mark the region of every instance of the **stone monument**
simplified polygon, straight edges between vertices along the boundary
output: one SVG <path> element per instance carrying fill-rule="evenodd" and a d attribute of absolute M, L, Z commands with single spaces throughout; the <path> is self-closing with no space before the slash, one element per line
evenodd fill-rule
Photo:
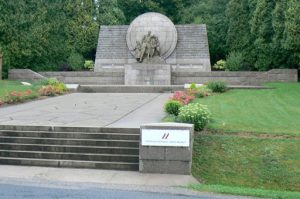
<path fill-rule="evenodd" d="M 150 12 L 139 16 L 128 26 L 101 26 L 97 50 L 95 65 L 95 72 L 100 72 L 104 70 L 113 69 L 123 70 L 125 75 L 125 85 L 171 85 L 172 71 L 182 69 L 187 70 L 191 69 L 198 72 L 207 72 L 211 71 L 207 34 L 205 25 L 179 25 L 175 26 L 169 18 L 161 14 Z"/>

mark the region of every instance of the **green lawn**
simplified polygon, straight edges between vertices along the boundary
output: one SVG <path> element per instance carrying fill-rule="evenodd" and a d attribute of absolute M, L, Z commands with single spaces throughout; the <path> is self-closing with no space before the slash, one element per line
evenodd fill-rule
<path fill-rule="evenodd" d="M 212 185 L 198 184 L 194 184 L 189 186 L 189 188 L 199 191 L 211 192 L 228 194 L 249 196 L 266 198 L 279 199 L 299 199 L 300 197 L 300 192 L 279 191 L 274 190 L 258 189 L 241 187 L 237 187 L 220 185 Z"/>
<path fill-rule="evenodd" d="M 223 94 L 214 95 L 212 96 L 197 100 L 197 102 L 207 105 L 212 114 L 212 120 L 207 128 L 221 130 L 227 132 L 247 132 L 262 133 L 282 135 L 300 135 L 300 83 L 274 83 L 267 85 L 273 87 L 276 89 L 262 90 L 231 90 Z"/>
<path fill-rule="evenodd" d="M 39 88 L 41 87 L 41 84 L 39 83 L 35 83 L 31 86 L 25 86 L 20 83 L 22 82 L 16 81 L 12 81 L 0 80 L 0 99 L 4 99 L 6 95 L 10 93 L 10 92 L 17 91 L 25 91 L 29 89 L 32 90 L 33 93 L 37 93 Z"/>
<path fill-rule="evenodd" d="M 235 186 L 242 186 L 256 188 L 280 190 L 300 191 L 300 140 L 293 138 L 272 138 L 246 137 L 242 137 L 234 135 L 210 135 L 197 133 L 195 136 L 193 158 L 193 175 L 197 178 L 208 184 L 217 184 Z"/>

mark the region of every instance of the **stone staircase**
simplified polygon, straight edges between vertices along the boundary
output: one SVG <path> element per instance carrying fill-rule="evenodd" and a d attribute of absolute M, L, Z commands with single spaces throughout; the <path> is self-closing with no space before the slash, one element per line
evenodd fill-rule
<path fill-rule="evenodd" d="M 42 166 L 60 167 L 83 168 L 105 169 L 118 170 L 138 170 L 139 160 L 139 129 L 104 128 L 86 128 L 82 127 L 78 128 L 72 127 L 40 127 L 0 126 L 0 164 L 19 165 Z"/>

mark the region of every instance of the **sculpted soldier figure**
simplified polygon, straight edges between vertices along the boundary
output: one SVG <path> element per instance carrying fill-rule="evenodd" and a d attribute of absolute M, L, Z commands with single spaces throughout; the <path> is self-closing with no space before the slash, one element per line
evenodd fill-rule
<path fill-rule="evenodd" d="M 142 62 L 145 54 L 147 50 L 149 52 L 150 50 L 150 45 L 151 35 L 151 31 L 149 31 L 147 35 L 144 36 L 142 40 L 141 51 L 139 59 L 139 62 Z M 146 54 L 148 54 L 148 60 L 149 58 L 149 53 Z"/>
<path fill-rule="evenodd" d="M 157 36 L 153 35 L 151 35 L 151 31 L 149 31 L 147 35 L 144 36 L 141 42 L 138 41 L 137 40 L 135 49 L 133 49 L 135 52 L 135 56 L 138 62 L 143 62 L 145 56 L 147 56 L 147 58 L 148 60 L 156 55 L 160 56 L 160 44 Z"/>

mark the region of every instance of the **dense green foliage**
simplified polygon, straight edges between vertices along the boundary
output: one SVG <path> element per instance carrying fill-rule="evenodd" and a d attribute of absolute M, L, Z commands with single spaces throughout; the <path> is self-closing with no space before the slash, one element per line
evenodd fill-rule
<path fill-rule="evenodd" d="M 191 103 L 187 105 L 180 108 L 179 110 L 178 119 L 180 122 L 194 124 L 194 128 L 196 131 L 200 131 L 204 129 L 204 128 L 207 124 L 210 118 L 210 113 L 206 106 L 198 103 Z"/>
<path fill-rule="evenodd" d="M 266 189 L 299 191 L 300 185 L 299 155 L 300 143 L 299 139 L 274 137 L 257 137 L 246 134 L 238 136 L 221 135 L 205 134 L 207 135 L 195 134 L 193 160 L 193 175 L 197 177 L 207 184 L 215 184 L 235 186 L 241 186 Z"/>
<path fill-rule="evenodd" d="M 57 70 L 69 64 L 67 59 L 73 53 L 79 53 L 86 59 L 94 59 L 100 25 L 128 24 L 136 17 L 145 12 L 154 11 L 162 13 L 169 17 L 176 23 L 207 23 L 212 64 L 221 59 L 225 59 L 231 52 L 238 52 L 243 54 L 243 69 L 256 70 L 267 70 L 273 68 L 299 68 L 300 62 L 300 5 L 298 0 L 280 0 L 276 1 L 268 0 L 186 0 L 149 0 L 145 1 L 137 0 L 97 0 L 55 0 L 51 1 L 41 0 L 0 0 L 0 49 L 4 55 L 4 67 L 6 72 L 8 67 L 13 68 L 29 68 L 35 70 Z"/>
<path fill-rule="evenodd" d="M 222 93 L 226 92 L 228 88 L 227 89 L 227 84 L 225 82 L 221 81 L 211 81 L 213 82 L 209 82 L 207 85 L 207 88 L 211 90 L 213 92 L 218 93 Z"/>
<path fill-rule="evenodd" d="M 183 22 L 205 23 L 208 27 L 208 32 L 212 63 L 214 63 L 232 52 L 239 52 L 243 54 L 243 67 L 240 69 L 257 70 L 266 70 L 274 68 L 300 68 L 300 53 L 300 14 L 300 5 L 298 0 L 279 0 L 277 1 L 267 0 L 193 0 L 193 5 L 186 9 L 185 15 L 181 18 Z"/>
<path fill-rule="evenodd" d="M 170 100 L 168 101 L 167 101 L 164 107 L 165 112 L 172 115 L 177 116 L 179 114 L 179 110 L 183 105 L 182 103 L 176 100 Z"/>

